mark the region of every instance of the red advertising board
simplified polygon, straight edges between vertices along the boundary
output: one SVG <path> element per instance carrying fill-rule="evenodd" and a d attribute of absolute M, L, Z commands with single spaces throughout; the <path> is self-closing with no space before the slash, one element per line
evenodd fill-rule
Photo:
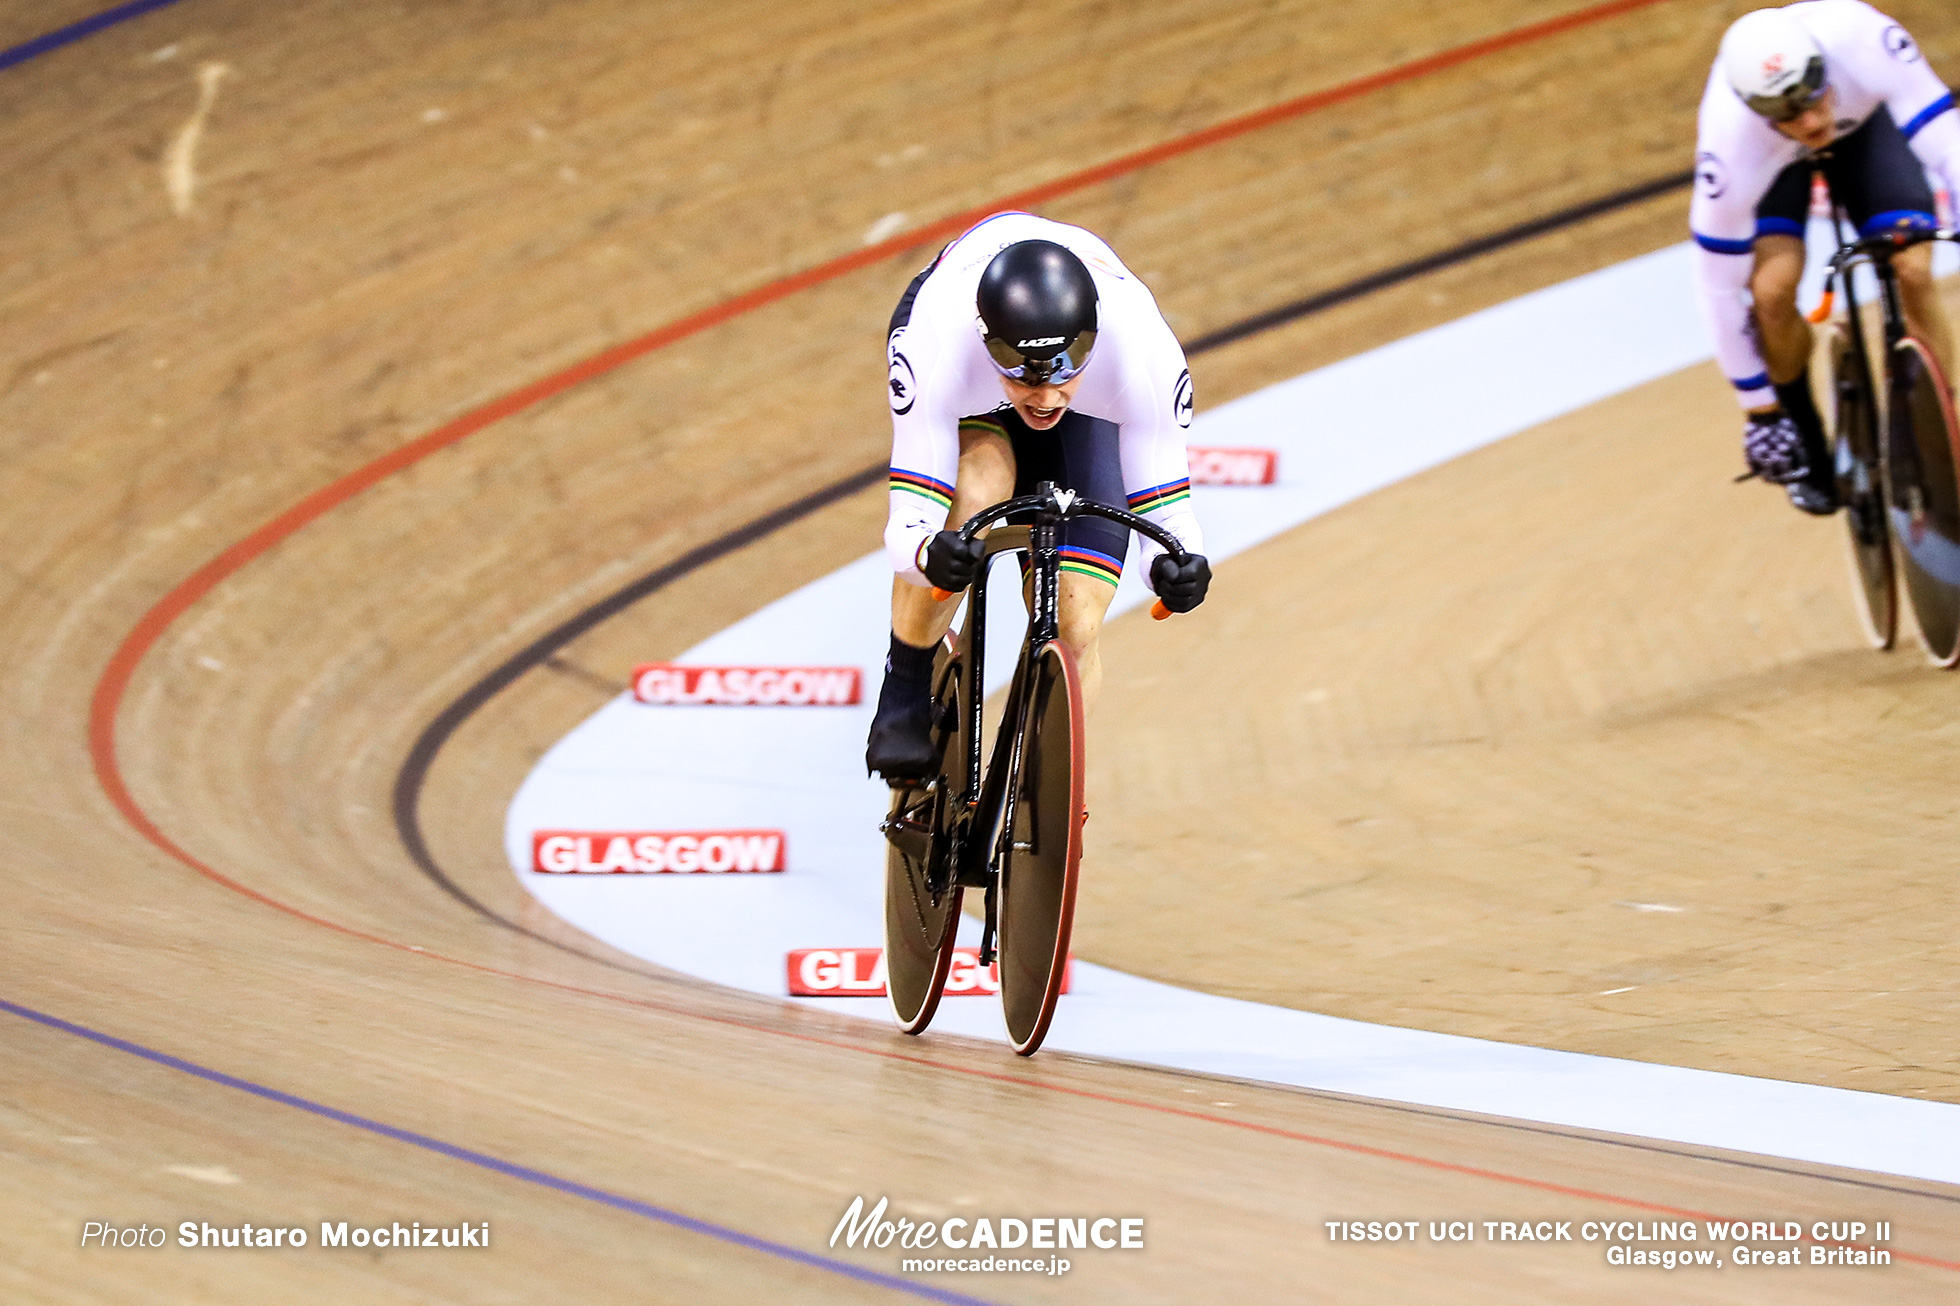
<path fill-rule="evenodd" d="M 784 871 L 787 844 L 783 830 L 755 830 L 634 832 L 542 830 L 533 833 L 533 872 L 563 874 L 759 873 Z"/>
<path fill-rule="evenodd" d="M 791 996 L 820 997 L 883 997 L 886 992 L 886 975 L 881 947 L 832 949 L 795 949 L 786 956 L 787 990 Z M 998 966 L 980 967 L 977 948 L 956 946 L 943 992 L 949 996 L 999 993 Z M 1065 964 L 1060 992 L 1069 992 L 1073 959 Z"/>
<path fill-rule="evenodd" d="M 1270 449 L 1242 448 L 1193 448 L 1188 450 L 1191 481 L 1193 485 L 1220 486 L 1271 485 L 1276 480 L 1277 452 Z"/>
<path fill-rule="evenodd" d="M 858 667 L 751 667 L 703 666 L 650 663 L 635 668 L 632 682 L 635 699 L 644 704 L 667 706 L 847 706 L 861 703 L 862 675 Z"/>

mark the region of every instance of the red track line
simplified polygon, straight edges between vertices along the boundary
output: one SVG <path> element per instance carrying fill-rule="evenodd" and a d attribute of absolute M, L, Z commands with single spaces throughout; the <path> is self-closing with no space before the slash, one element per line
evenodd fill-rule
<path fill-rule="evenodd" d="M 306 912 L 234 880 L 186 851 L 159 829 L 130 795 L 116 756 L 115 724 L 120 704 L 138 664 L 176 619 L 225 579 L 320 516 L 394 473 L 507 417 L 674 342 L 906 250 L 953 235 L 999 209 L 1026 208 L 1234 137 L 1497 52 L 1667 1 L 1614 1 L 1479 41 L 1295 99 L 1019 192 L 993 205 L 966 211 L 770 283 L 657 329 L 476 408 L 314 492 L 207 562 L 151 608 L 123 640 L 103 672 L 91 704 L 89 746 L 99 782 L 112 803 L 150 843 L 207 879 L 290 916 L 361 940 L 482 973 L 703 1021 L 1039 1090 L 1162 1113 L 1353 1153 L 1614 1205 L 1690 1218 L 1717 1218 L 1702 1213 L 1175 1107 L 1165 1106 L 763 1025 L 496 968 L 390 939 Z M 1960 1263 L 1895 1251 L 1899 1260 L 1960 1272 Z"/>
<path fill-rule="evenodd" d="M 1034 1089 L 1259 1133 L 1289 1140 L 1570 1197 L 1656 1213 L 1709 1221 L 1730 1217 L 1495 1171 L 1245 1120 L 1036 1080 L 1004 1072 L 990 1071 L 848 1041 L 762 1026 L 730 1017 L 713 1016 L 688 1008 L 547 980 L 536 981 L 561 990 L 656 1010 L 675 1015 L 814 1044 L 872 1055 L 884 1059 Z M 1960 1272 L 1960 1263 L 1888 1248 L 1898 1260 Z M 1799 1240 L 1826 1246 L 1853 1246 L 1803 1235 Z M 491 970 L 474 963 L 462 962 L 473 969 Z"/>
<path fill-rule="evenodd" d="M 1260 110 L 1007 196 L 996 203 L 959 213 L 759 287 L 634 338 L 469 411 L 310 494 L 203 565 L 153 606 L 127 635 L 109 661 L 92 697 L 89 732 L 91 753 L 98 780 L 109 799 L 144 837 L 175 859 L 270 906 L 279 904 L 222 876 L 190 856 L 152 822 L 130 795 L 116 756 L 115 731 L 119 706 L 138 665 L 173 622 L 225 579 L 335 507 L 394 474 L 488 426 L 655 351 L 764 306 L 935 240 L 952 237 L 994 211 L 1029 207 L 1203 148 L 1382 89 L 1500 52 L 1659 4 L 1667 0 L 1611 0 L 1605 3 L 1454 48 Z"/>
<path fill-rule="evenodd" d="M 935 240 L 948 239 L 995 211 L 1031 207 L 1196 150 L 1477 59 L 1659 4 L 1668 0 L 1613 0 L 1480 40 L 1277 104 L 1007 196 L 995 203 L 961 212 L 756 288 L 627 341 L 469 411 L 310 494 L 200 567 L 147 612 L 112 655 L 92 697 L 89 736 L 95 770 L 106 795 L 139 832 L 168 855 L 269 905 L 271 900 L 222 877 L 180 849 L 144 814 L 127 789 L 116 755 L 115 730 L 119 706 L 137 666 L 175 620 L 225 579 L 335 507 L 390 476 L 484 428 L 648 354 L 777 301 Z"/>
<path fill-rule="evenodd" d="M 808 1034 L 683 1006 L 511 971 L 390 939 L 306 912 L 235 881 L 174 844 L 138 808 L 130 818 L 154 843 L 201 875 L 248 898 L 309 923 L 398 951 L 488 975 L 682 1018 L 813 1045 L 869 1055 L 890 1061 L 1081 1099 L 1154 1112 L 1356 1154 L 1604 1204 L 1706 1221 L 1724 1218 L 1709 1213 L 1485 1169 L 1216 1114 L 1067 1086 L 863 1044 L 852 1040 Z M 1960 1263 L 1891 1248 L 1897 1260 L 1960 1272 Z"/>

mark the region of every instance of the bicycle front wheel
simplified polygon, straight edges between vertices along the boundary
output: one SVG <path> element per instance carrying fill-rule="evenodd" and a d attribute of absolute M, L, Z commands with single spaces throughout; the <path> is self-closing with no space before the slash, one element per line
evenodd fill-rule
<path fill-rule="evenodd" d="M 963 892 L 954 879 L 952 836 L 964 785 L 966 644 L 963 638 L 957 654 L 942 645 L 936 656 L 933 681 L 934 732 L 941 755 L 936 779 L 929 785 L 895 788 L 888 832 L 885 925 L 886 988 L 894 1019 L 903 1033 L 921 1034 L 936 1012 L 953 954 Z"/>
<path fill-rule="evenodd" d="M 1960 478 L 1960 441 L 1951 394 L 1936 358 L 1920 341 L 1906 337 L 1893 354 L 1893 402 L 1888 443 L 1889 517 L 1899 548 L 1906 589 L 1927 655 L 1936 666 L 1949 667 L 1960 661 Z"/>
<path fill-rule="evenodd" d="M 1834 410 L 1834 463 L 1840 502 L 1844 505 L 1854 593 L 1869 644 L 1876 649 L 1890 649 L 1896 638 L 1898 599 L 1891 545 L 1884 508 L 1875 393 L 1847 324 L 1839 323 L 1828 342 Z"/>
<path fill-rule="evenodd" d="M 1074 659 L 1059 642 L 1050 641 L 1036 653 L 1028 686 L 1027 729 L 1015 784 L 1014 816 L 1002 869 L 999 955 L 1000 993 L 1008 1032 L 1016 1053 L 1026 1056 L 1037 1050 L 1048 1032 L 1065 974 L 1076 893 L 1084 812 L 1084 726 L 1081 686 Z"/>

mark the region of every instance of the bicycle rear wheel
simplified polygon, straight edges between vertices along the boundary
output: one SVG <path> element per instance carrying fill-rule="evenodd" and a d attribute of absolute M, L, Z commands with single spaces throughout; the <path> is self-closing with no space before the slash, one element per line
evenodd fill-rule
<path fill-rule="evenodd" d="M 1036 1052 L 1049 1030 L 1065 971 L 1075 902 L 1083 820 L 1084 728 L 1081 688 L 1073 657 L 1059 642 L 1050 641 L 1036 652 L 1028 687 L 1027 730 L 1015 783 L 1016 802 L 1000 886 L 1000 991 L 1007 1028 L 1016 1053 L 1026 1056 Z"/>
<path fill-rule="evenodd" d="M 887 994 L 896 1023 L 904 1033 L 921 1034 L 935 1015 L 953 954 L 963 892 L 954 878 L 952 834 L 965 783 L 964 696 L 967 645 L 963 637 L 957 654 L 941 643 L 933 673 L 935 735 L 941 742 L 938 776 L 928 785 L 894 789 L 892 811 L 887 823 L 887 879 L 885 897 L 885 957 Z"/>
<path fill-rule="evenodd" d="M 1906 589 L 1927 655 L 1936 666 L 1949 667 L 1960 661 L 1960 487 L 1955 416 L 1950 392 L 1937 360 L 1921 342 L 1908 337 L 1899 343 L 1892 358 L 1893 384 L 1888 440 L 1888 493 L 1890 524 L 1898 543 Z"/>
<path fill-rule="evenodd" d="M 1841 323 L 1833 331 L 1829 345 L 1835 417 L 1834 463 L 1840 501 L 1844 504 L 1853 587 L 1868 641 L 1874 649 L 1889 649 L 1895 643 L 1898 608 L 1897 584 L 1883 500 L 1876 400 L 1871 381 L 1847 325 Z"/>

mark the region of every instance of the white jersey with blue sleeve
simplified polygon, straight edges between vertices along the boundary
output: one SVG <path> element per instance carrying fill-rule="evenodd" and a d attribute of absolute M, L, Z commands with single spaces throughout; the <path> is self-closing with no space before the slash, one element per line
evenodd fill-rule
<path fill-rule="evenodd" d="M 1765 408 L 1777 402 L 1756 336 L 1748 295 L 1759 204 L 1780 173 L 1809 153 L 1744 104 L 1728 84 L 1718 65 L 1711 73 L 1700 106 L 1691 230 L 1697 246 L 1697 281 L 1718 359 L 1745 408 Z M 1960 193 L 1960 119 L 1951 91 L 1929 67 L 1919 47 L 1901 25 L 1862 0 L 1806 0 L 1786 7 L 1823 51 L 1827 86 L 1836 94 L 1835 140 L 1861 127 L 1884 106 L 1935 184 L 1952 196 Z"/>

